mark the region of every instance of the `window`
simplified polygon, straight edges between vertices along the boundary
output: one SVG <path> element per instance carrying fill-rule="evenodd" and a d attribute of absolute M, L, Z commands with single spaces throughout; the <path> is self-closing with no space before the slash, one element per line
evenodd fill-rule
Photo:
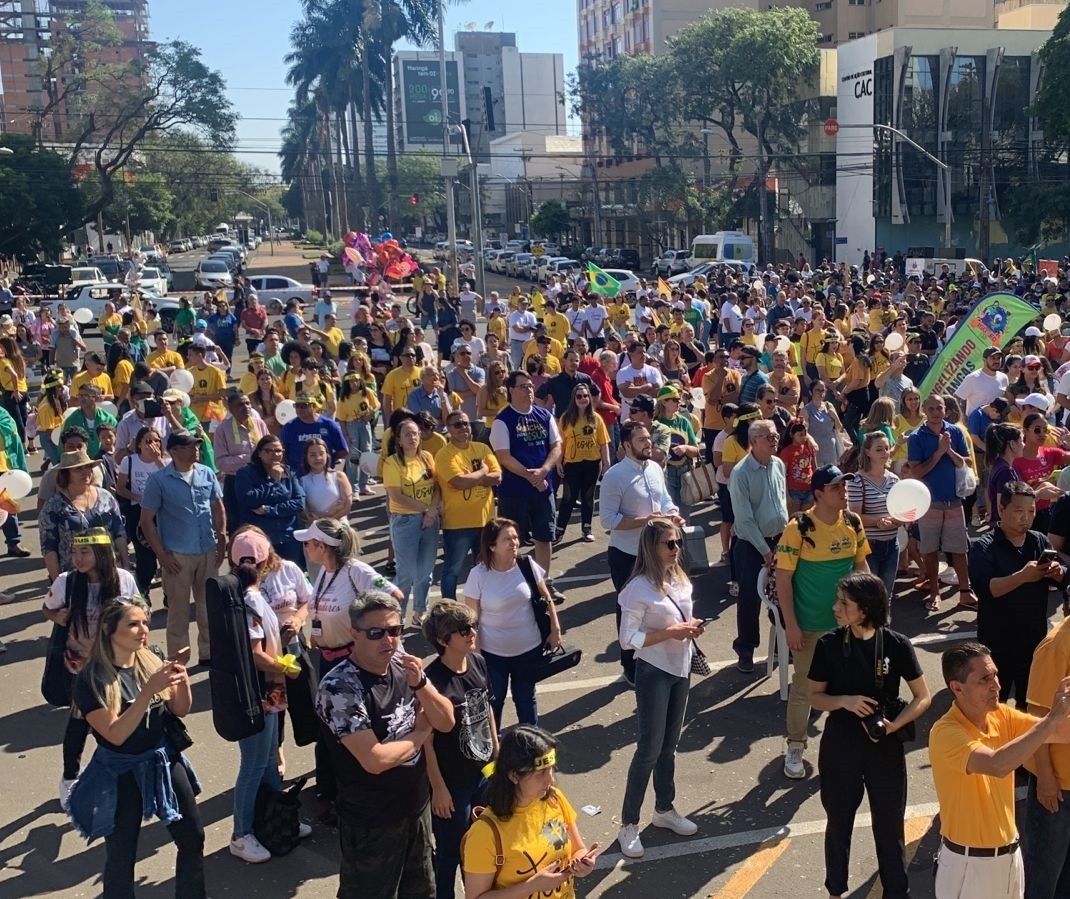
<path fill-rule="evenodd" d="M 866 0 L 848 0 L 848 4 L 854 6 L 862 6 L 866 5 Z"/>
<path fill-rule="evenodd" d="M 832 43 L 834 36 L 831 34 L 824 34 L 819 37 L 818 43 Z"/>
<path fill-rule="evenodd" d="M 863 32 L 849 32 L 848 37 L 849 40 L 857 39 L 865 36 L 867 32 L 861 31 Z"/>
<path fill-rule="evenodd" d="M 831 9 L 833 5 L 832 0 L 824 0 L 824 2 L 820 2 L 816 4 L 814 8 L 815 12 L 819 12 L 829 10 Z"/>

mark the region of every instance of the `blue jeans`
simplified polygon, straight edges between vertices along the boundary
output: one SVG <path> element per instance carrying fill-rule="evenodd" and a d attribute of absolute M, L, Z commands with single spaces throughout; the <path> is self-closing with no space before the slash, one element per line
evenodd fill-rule
<path fill-rule="evenodd" d="M 347 473 L 351 483 L 358 491 L 364 489 L 368 482 L 368 475 L 359 469 L 359 458 L 361 454 L 371 449 L 372 441 L 372 431 L 371 422 L 358 420 L 354 420 L 345 423 L 345 434 L 349 447 L 350 454 L 347 460 Z"/>
<path fill-rule="evenodd" d="M 9 515 L 2 526 L 2 531 L 4 535 L 7 546 L 9 550 L 19 544 L 22 538 L 21 529 L 17 515 Z"/>
<path fill-rule="evenodd" d="M 261 782 L 277 790 L 282 788 L 277 765 L 279 712 L 271 712 L 264 715 L 264 728 L 258 733 L 238 741 L 240 756 L 240 766 L 234 789 L 234 838 L 252 834 L 253 828 L 256 796 Z"/>
<path fill-rule="evenodd" d="M 689 467 L 668 465 L 665 468 L 665 480 L 666 488 L 674 504 L 678 507 L 680 516 L 687 522 L 689 515 L 689 508 L 682 499 L 682 477 Z"/>
<path fill-rule="evenodd" d="M 436 899 L 454 899 L 456 871 L 460 864 L 460 844 L 472 821 L 472 807 L 478 803 L 487 783 L 486 778 L 480 778 L 474 782 L 459 786 L 451 786 L 449 790 L 455 810 L 449 819 L 443 819 L 432 813 L 432 829 L 435 841 L 435 857 Z"/>
<path fill-rule="evenodd" d="M 474 558 L 478 553 L 482 528 L 458 528 L 442 530 L 443 554 L 443 561 L 440 578 L 442 599 L 456 599 L 457 587 L 460 573 L 469 554 Z"/>
<path fill-rule="evenodd" d="M 506 693 L 511 681 L 511 691 L 518 720 L 521 724 L 538 725 L 538 717 L 535 692 L 536 682 L 532 680 L 530 674 L 532 667 L 540 661 L 543 647 L 539 646 L 517 656 L 499 656 L 481 649 L 487 667 L 489 684 L 492 695 L 492 708 L 496 726 L 500 729 Z"/>
<path fill-rule="evenodd" d="M 880 578 L 886 587 L 888 598 L 888 606 L 890 611 L 894 591 L 899 559 L 898 537 L 887 540 L 869 540 L 871 552 L 867 559 L 870 572 Z"/>
<path fill-rule="evenodd" d="M 523 351 L 526 341 L 516 341 L 510 341 L 510 354 L 512 365 L 514 370 L 523 370 L 523 359 L 524 353 Z"/>
<path fill-rule="evenodd" d="M 675 796 L 675 755 L 685 714 L 689 688 L 689 678 L 672 675 L 640 659 L 636 660 L 635 680 L 637 731 L 636 749 L 629 767 L 621 817 L 622 824 L 638 824 L 644 795 L 652 773 L 655 793 L 655 811 L 665 812 L 673 807 Z"/>
<path fill-rule="evenodd" d="M 1023 848 L 1023 860 L 1026 872 L 1025 899 L 1051 899 L 1070 895 L 1070 801 L 1070 797 L 1065 791 L 1057 813 L 1053 814 L 1041 806 L 1036 797 L 1036 777 L 1030 775 L 1026 806 Z"/>
<path fill-rule="evenodd" d="M 393 579 L 403 595 L 402 606 L 403 614 L 411 591 L 414 599 L 414 611 L 418 613 L 427 612 L 428 598 L 436 556 L 438 531 L 437 523 L 425 528 L 422 524 L 423 514 L 393 513 L 390 517 L 390 533 L 395 555 L 397 576 Z"/>

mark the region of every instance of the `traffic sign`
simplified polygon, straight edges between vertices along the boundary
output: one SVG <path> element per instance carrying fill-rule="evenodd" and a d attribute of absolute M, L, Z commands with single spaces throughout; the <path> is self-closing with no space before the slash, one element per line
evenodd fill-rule
<path fill-rule="evenodd" d="M 840 127 L 838 121 L 834 118 L 829 118 L 824 123 L 824 132 L 826 136 L 832 137 L 837 135 Z"/>

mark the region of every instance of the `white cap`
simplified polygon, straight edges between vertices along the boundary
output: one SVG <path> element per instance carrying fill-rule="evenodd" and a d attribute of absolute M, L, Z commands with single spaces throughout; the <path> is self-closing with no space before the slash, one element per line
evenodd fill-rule
<path fill-rule="evenodd" d="M 1031 326 L 1026 329 L 1024 333 L 1026 337 L 1042 337 L 1043 333 L 1040 328 L 1035 326 Z"/>
<path fill-rule="evenodd" d="M 332 537 L 323 532 L 318 526 L 318 522 L 314 521 L 309 527 L 304 529 L 297 529 L 293 531 L 294 538 L 300 542 L 307 542 L 315 540 L 329 546 L 336 547 L 340 546 L 342 541 L 338 538 Z"/>
<path fill-rule="evenodd" d="M 1031 393 L 1023 399 L 1015 400 L 1019 406 L 1032 406 L 1046 413 L 1050 411 L 1051 405 L 1050 400 L 1046 395 L 1039 393 Z"/>

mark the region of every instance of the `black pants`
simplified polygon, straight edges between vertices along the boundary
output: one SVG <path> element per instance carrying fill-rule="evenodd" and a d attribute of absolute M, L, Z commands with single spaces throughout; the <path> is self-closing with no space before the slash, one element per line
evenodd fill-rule
<path fill-rule="evenodd" d="M 152 581 L 157 572 L 158 562 L 156 555 L 144 540 L 139 538 L 141 505 L 137 504 L 132 504 L 125 507 L 124 513 L 125 527 L 128 544 L 133 548 L 135 557 L 135 578 L 141 595 L 147 598 Z"/>
<path fill-rule="evenodd" d="M 1020 643 L 1005 644 L 995 641 L 984 644 L 990 648 L 993 660 L 998 668 L 1000 685 L 1000 702 L 1006 702 L 1013 695 L 1016 707 L 1025 712 L 1027 704 L 1027 686 L 1034 651 L 1039 642 L 1028 639 L 1023 639 L 1023 635 L 1017 634 Z"/>
<path fill-rule="evenodd" d="M 601 466 L 600 461 L 581 460 L 564 464 L 564 484 L 561 505 L 559 509 L 557 521 L 557 531 L 563 534 L 568 524 L 577 499 L 581 506 L 581 523 L 584 533 L 590 532 L 593 518 L 595 489 L 597 484 Z"/>
<path fill-rule="evenodd" d="M 846 395 L 847 408 L 843 413 L 842 422 L 847 433 L 851 436 L 852 440 L 857 436 L 859 424 L 867 415 L 871 405 L 868 387 L 853 391 Z"/>
<path fill-rule="evenodd" d="M 708 464 L 712 464 L 714 460 L 713 449 L 714 443 L 721 429 L 710 429 L 702 428 L 702 438 L 704 445 L 704 461 Z"/>
<path fill-rule="evenodd" d="M 385 825 L 365 825 L 348 822 L 341 816 L 339 820 L 339 834 L 341 853 L 338 899 L 432 899 L 436 894 L 432 849 L 431 809 L 429 801 L 418 815 Z"/>
<path fill-rule="evenodd" d="M 65 730 L 62 747 L 63 759 L 63 768 L 62 777 L 67 780 L 73 780 L 79 776 L 82 756 L 90 727 L 84 718 L 75 716 L 72 711 Z"/>
<path fill-rule="evenodd" d="M 115 829 L 105 838 L 106 856 L 103 878 L 103 899 L 134 899 L 135 866 L 139 833 L 141 828 L 142 797 L 134 775 L 128 773 L 119 778 Z M 171 765 L 171 777 L 182 819 L 167 827 L 177 847 L 175 882 L 175 899 L 205 899 L 205 885 L 203 859 L 204 833 L 194 795 L 185 768 L 175 759 Z"/>
<path fill-rule="evenodd" d="M 614 606 L 616 626 L 615 636 L 619 634 L 622 615 L 620 606 L 616 599 L 630 576 L 635 565 L 636 557 L 610 545 L 608 549 L 608 561 L 611 579 L 614 589 Z M 621 665 L 627 677 L 634 682 L 635 666 L 634 650 L 626 650 L 621 648 Z"/>
<path fill-rule="evenodd" d="M 852 832 L 856 813 L 864 792 L 868 795 L 879 872 L 886 899 L 906 899 L 910 894 L 904 862 L 904 823 L 907 789 L 907 778 L 903 743 L 891 735 L 874 744 L 869 740 L 855 715 L 838 711 L 828 717 L 819 749 L 820 797 L 827 816 L 825 839 L 826 888 L 831 895 L 846 894 Z"/>
<path fill-rule="evenodd" d="M 2 404 L 4 408 L 11 416 L 14 419 L 18 435 L 21 441 L 25 441 L 26 437 L 25 425 L 28 414 L 28 402 L 24 393 L 22 400 L 15 401 L 13 394 L 7 391 L 3 391 L 2 398 Z"/>
<path fill-rule="evenodd" d="M 337 784 L 328 747 L 324 740 L 328 739 L 321 733 L 316 741 L 314 749 L 316 781 L 316 794 L 322 800 L 333 803 L 337 796 Z M 322 654 L 318 654 L 318 675 L 320 679 L 342 660 L 329 661 L 324 658 Z"/>

